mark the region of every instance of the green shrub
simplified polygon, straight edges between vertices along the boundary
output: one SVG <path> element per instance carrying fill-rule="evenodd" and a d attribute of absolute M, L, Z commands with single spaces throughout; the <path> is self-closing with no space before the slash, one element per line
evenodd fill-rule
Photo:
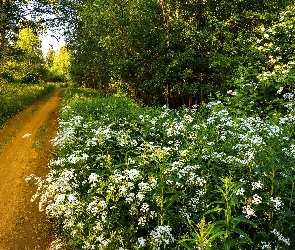
<path fill-rule="evenodd" d="M 35 84 L 39 83 L 39 74 L 34 72 L 29 72 L 25 74 L 21 79 L 21 83 L 30 83 Z"/>
<path fill-rule="evenodd" d="M 5 80 L 10 83 L 13 83 L 15 80 L 13 76 L 10 72 L 5 71 L 0 74 L 0 79 L 1 77 L 4 81 Z"/>
<path fill-rule="evenodd" d="M 65 76 L 63 75 L 55 74 L 50 72 L 47 77 L 47 81 L 51 82 L 55 82 L 59 83 L 62 82 L 66 82 L 67 80 Z"/>

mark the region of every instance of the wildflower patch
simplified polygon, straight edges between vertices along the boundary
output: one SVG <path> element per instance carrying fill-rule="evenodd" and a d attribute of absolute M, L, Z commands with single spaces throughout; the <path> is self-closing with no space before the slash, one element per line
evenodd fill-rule
<path fill-rule="evenodd" d="M 71 90 L 67 92 L 61 112 L 59 132 L 53 142 L 59 151 L 50 164 L 51 171 L 45 180 L 39 182 L 40 208 L 59 224 L 70 245 L 76 249 L 196 249 L 234 249 L 291 249 L 295 247 L 294 236 L 294 185 L 295 181 L 294 156 L 294 112 L 289 108 L 286 115 L 275 114 L 267 118 L 239 116 L 219 102 L 210 103 L 199 111 L 192 109 L 171 110 L 165 107 L 157 109 L 137 106 L 130 100 L 120 97 L 89 97 L 85 94 Z"/>

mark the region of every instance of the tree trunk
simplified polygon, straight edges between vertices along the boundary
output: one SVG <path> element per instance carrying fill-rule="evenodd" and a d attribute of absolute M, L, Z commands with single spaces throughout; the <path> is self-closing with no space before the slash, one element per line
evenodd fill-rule
<path fill-rule="evenodd" d="M 166 49 L 168 50 L 170 46 L 169 37 L 169 11 L 166 4 L 165 0 L 160 0 L 159 2 L 162 10 L 163 24 L 165 28 L 166 42 Z M 170 101 L 170 83 L 167 82 L 166 84 L 165 91 L 166 92 L 165 95 L 166 103 L 167 107 L 169 107 Z"/>
<path fill-rule="evenodd" d="M 199 75 L 200 85 L 200 102 L 202 105 L 203 101 L 203 86 L 202 79 L 203 81 L 202 77 L 202 73 L 200 71 Z"/>
<path fill-rule="evenodd" d="M 6 32 L 7 26 L 7 14 L 3 13 L 0 13 L 1 17 L 0 28 L 0 60 L 2 59 L 4 55 L 5 39 Z"/>
<path fill-rule="evenodd" d="M 193 107 L 192 106 L 192 95 L 189 95 L 189 108 Z"/>
<path fill-rule="evenodd" d="M 165 97 L 166 101 L 166 106 L 169 107 L 170 101 L 170 86 L 168 82 L 166 85 L 166 89 L 165 93 L 166 91 L 165 95 L 166 99 Z"/>
<path fill-rule="evenodd" d="M 165 0 L 160 0 L 160 4 L 162 11 L 163 20 L 163 24 L 165 28 L 166 36 L 167 42 L 166 40 L 167 47 L 168 49 L 170 45 L 169 40 L 169 12 L 166 8 L 166 5 Z"/>

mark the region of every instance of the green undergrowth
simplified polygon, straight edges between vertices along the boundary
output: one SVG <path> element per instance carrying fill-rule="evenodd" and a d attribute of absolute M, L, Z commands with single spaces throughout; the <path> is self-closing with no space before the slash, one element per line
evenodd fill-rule
<path fill-rule="evenodd" d="M 46 94 L 54 90 L 56 86 L 52 84 L 12 84 L 4 83 L 0 82 L 0 127 L 4 126 L 8 119 L 15 115 L 26 107 Z"/>
<path fill-rule="evenodd" d="M 3 139 L 0 143 L 0 155 L 1 155 L 5 147 L 15 136 L 15 135 L 20 128 L 17 124 L 16 126 L 14 126 L 9 134 L 3 138 Z"/>
<path fill-rule="evenodd" d="M 47 130 L 48 122 L 49 121 L 44 121 L 41 126 L 40 126 L 36 135 L 35 140 L 33 146 L 38 149 L 42 149 L 43 147 L 43 139 L 44 141 L 43 137 Z"/>
<path fill-rule="evenodd" d="M 294 163 L 295 157 L 294 110 L 288 106 L 286 114 L 274 113 L 267 117 L 247 116 L 226 107 L 220 102 L 210 102 L 198 110 L 190 109 L 171 110 L 165 107 L 161 108 L 142 107 L 123 97 L 102 97 L 93 91 L 74 89 L 68 89 L 64 97 L 59 124 L 59 133 L 53 141 L 59 152 L 50 164 L 51 170 L 45 181 L 35 177 L 39 185 L 36 196 L 40 195 L 40 208 L 46 211 L 47 215 L 58 223 L 62 235 L 68 239 L 68 245 L 75 249 L 106 249 L 110 250 L 153 249 L 295 249 L 295 215 L 294 193 L 295 175 Z"/>

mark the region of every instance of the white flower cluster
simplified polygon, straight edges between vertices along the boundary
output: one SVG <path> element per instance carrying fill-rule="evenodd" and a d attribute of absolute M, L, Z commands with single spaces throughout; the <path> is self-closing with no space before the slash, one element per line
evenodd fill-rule
<path fill-rule="evenodd" d="M 261 249 L 272 249 L 272 246 L 270 242 L 268 242 L 262 241 L 261 244 Z"/>
<path fill-rule="evenodd" d="M 270 232 L 272 233 L 276 236 L 277 236 L 279 240 L 289 246 L 290 244 L 290 239 L 288 238 L 286 238 L 275 229 L 274 229 Z"/>
<path fill-rule="evenodd" d="M 261 181 L 259 179 L 257 182 L 253 182 L 251 183 L 252 187 L 252 190 L 261 189 L 263 188 L 263 185 Z"/>
<path fill-rule="evenodd" d="M 165 245 L 163 246 L 168 245 L 174 242 L 175 240 L 173 235 L 172 234 L 172 228 L 168 225 L 164 225 L 166 226 L 159 226 L 150 232 L 151 243 L 152 247 L 153 250 L 159 250 L 161 249 L 160 246 Z"/>
<path fill-rule="evenodd" d="M 281 209 L 284 204 L 281 199 L 280 197 L 274 197 L 276 198 L 271 197 L 270 200 L 273 204 L 274 205 L 274 209 L 277 211 Z"/>
<path fill-rule="evenodd" d="M 290 157 L 295 158 L 295 145 L 293 144 L 291 144 L 289 148 L 283 148 L 283 150 L 282 150 L 286 155 Z"/>
<path fill-rule="evenodd" d="M 218 101 L 207 105 L 208 115 L 201 120 L 197 113 L 190 110 L 173 111 L 166 108 L 158 109 L 149 114 L 148 109 L 129 113 L 130 118 L 107 114 L 91 115 L 100 118 L 95 119 L 76 114 L 75 108 L 67 107 L 63 109 L 60 124 L 60 130 L 53 143 L 59 150 L 58 156 L 50 163 L 51 170 L 45 181 L 40 179 L 38 192 L 36 196 L 40 195 L 40 208 L 45 210 L 49 216 L 61 222 L 61 226 L 68 236 L 78 241 L 82 249 L 130 249 L 141 247 L 151 249 L 176 249 L 176 243 L 191 227 L 186 220 L 194 215 L 203 214 L 213 201 L 207 197 L 219 198 L 211 193 L 216 183 L 230 173 L 240 185 L 236 192 L 236 197 L 241 203 L 241 210 L 237 209 L 233 212 L 237 217 L 243 215 L 248 219 L 253 220 L 268 213 L 264 209 L 266 202 L 264 192 L 268 191 L 271 182 L 272 170 L 268 164 L 270 156 L 268 150 L 274 142 L 278 154 L 286 156 L 286 163 L 290 156 L 295 157 L 295 147 L 291 138 L 286 132 L 295 120 L 287 115 L 278 119 L 278 125 L 258 117 L 236 117 Z M 276 215 L 284 211 L 283 197 L 271 197 L 268 203 L 272 202 Z M 286 177 L 278 171 L 277 178 Z M 108 110 L 117 111 L 109 105 Z"/>
<path fill-rule="evenodd" d="M 247 215 L 244 216 L 248 219 L 252 216 L 256 215 L 255 214 L 255 211 L 252 209 L 250 205 L 247 205 L 243 207 L 243 211 L 242 212 Z"/>
<path fill-rule="evenodd" d="M 245 192 L 245 189 L 244 188 L 240 188 L 236 191 L 236 195 L 239 195 L 243 196 Z"/>
<path fill-rule="evenodd" d="M 176 161 L 178 162 L 174 162 L 171 164 L 171 168 L 167 168 L 164 172 L 167 176 L 167 181 L 166 181 L 168 185 L 178 185 L 181 189 L 184 185 L 188 187 L 193 186 L 203 187 L 206 183 L 206 181 L 204 177 L 200 177 L 197 173 L 199 171 L 200 167 L 199 165 L 195 165 L 193 166 L 184 164 L 186 163 L 182 161 Z M 182 184 L 179 183 L 181 182 Z"/>
<path fill-rule="evenodd" d="M 252 201 L 251 202 L 256 205 L 260 204 L 261 202 L 262 204 L 262 199 L 259 195 L 255 194 L 254 194 L 252 198 Z"/>

